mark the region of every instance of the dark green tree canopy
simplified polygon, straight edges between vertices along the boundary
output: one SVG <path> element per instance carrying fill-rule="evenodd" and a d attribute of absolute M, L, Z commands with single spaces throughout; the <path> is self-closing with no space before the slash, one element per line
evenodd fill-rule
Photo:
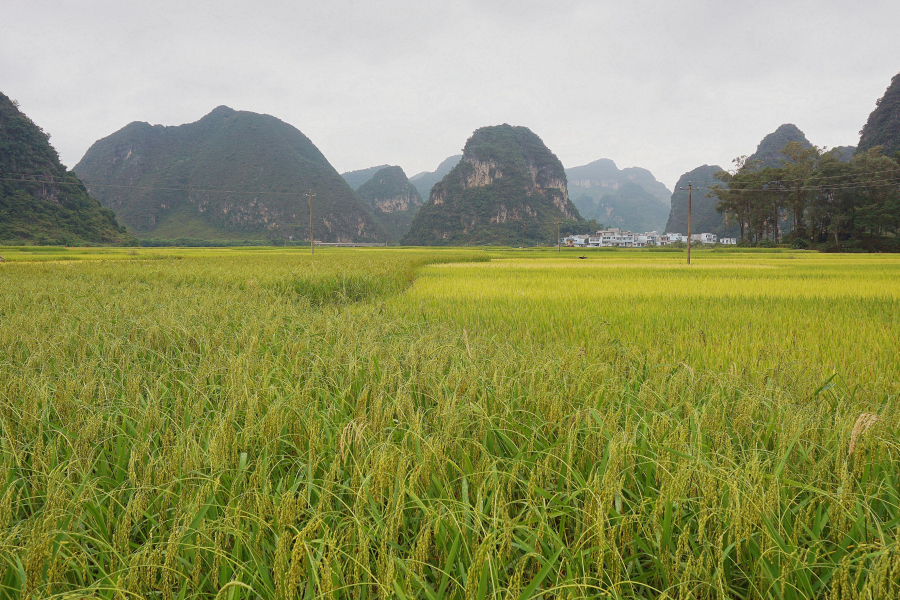
<path fill-rule="evenodd" d="M 900 168 L 897 158 L 884 156 L 878 147 L 856 153 L 848 162 L 839 147 L 827 152 L 814 146 L 808 148 L 798 142 L 790 142 L 780 151 L 786 158 L 779 167 L 762 167 L 745 157 L 738 159 L 732 172 L 720 172 L 717 176 L 724 185 L 718 185 L 714 193 L 719 200 L 718 209 L 728 220 L 739 225 L 741 238 L 752 243 L 789 241 L 799 247 L 817 246 L 821 248 L 839 250 L 900 251 L 897 241 L 900 233 L 900 190 L 895 181 Z"/>

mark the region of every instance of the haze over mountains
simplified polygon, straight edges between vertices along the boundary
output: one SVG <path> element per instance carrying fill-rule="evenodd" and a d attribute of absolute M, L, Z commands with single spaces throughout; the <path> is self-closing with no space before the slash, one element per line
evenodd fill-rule
<path fill-rule="evenodd" d="M 327 242 L 362 241 L 386 241 L 388 237 L 351 188 L 307 137 L 294 127 L 274 117 L 220 106 L 195 123 L 169 127 L 135 122 L 93 144 L 74 170 L 84 179 L 89 191 L 105 206 L 113 209 L 124 224 L 140 237 L 223 239 L 309 239 L 309 211 L 307 191 L 313 191 L 313 228 L 315 238 Z"/>
<path fill-rule="evenodd" d="M 376 219 L 388 233 L 392 242 L 399 242 L 408 232 L 415 216 L 423 203 L 420 195 L 415 186 L 410 183 L 400 166 L 387 166 L 380 169 L 356 190 L 358 195 L 365 203 Z"/>
<path fill-rule="evenodd" d="M 308 239 L 309 207 L 306 191 L 313 191 L 314 236 L 321 241 L 436 243 L 521 243 L 521 222 L 526 223 L 526 238 L 544 244 L 556 237 L 548 224 L 530 226 L 531 221 L 559 220 L 586 225 L 584 218 L 631 230 L 686 231 L 685 183 L 690 180 L 699 193 L 694 195 L 694 230 L 734 235 L 717 209 L 718 199 L 705 197 L 720 166 L 703 165 L 683 175 L 672 193 L 645 168 L 618 168 L 612 160 L 602 159 L 565 170 L 554 154 L 528 128 L 505 125 L 478 129 L 468 141 L 463 155 L 450 156 L 432 172 L 422 172 L 408 179 L 400 166 L 381 165 L 339 175 L 312 142 L 296 128 L 274 117 L 221 106 L 196 122 L 172 127 L 135 122 L 93 144 L 71 174 L 66 172 L 43 132 L 7 97 L 0 94 L 0 167 L 5 174 L 26 173 L 34 182 L 2 183 L 0 239 L 118 241 L 126 237 L 118 222 L 138 237 L 276 241 Z M 900 150 L 900 75 L 895 77 L 861 131 L 860 151 L 881 146 L 888 155 Z M 784 124 L 762 139 L 748 161 L 758 169 L 781 166 L 786 157 L 780 152 L 789 141 L 809 149 L 812 145 L 797 125 Z M 840 146 L 830 155 L 846 162 L 857 152 L 855 146 Z M 116 214 L 100 210 L 94 198 Z M 42 177 L 53 177 L 52 183 L 37 183 Z"/>
<path fill-rule="evenodd" d="M 671 192 L 647 170 L 639 167 L 632 167 L 619 170 L 613 160 L 601 159 L 583 166 L 566 169 L 570 197 L 582 216 L 587 219 L 595 219 L 606 226 L 641 232 L 645 231 L 662 230 L 668 214 Z"/>
<path fill-rule="evenodd" d="M 380 170 L 390 166 L 390 165 L 385 164 L 377 166 L 371 167 L 364 169 L 342 173 L 341 176 L 353 190 L 357 190 L 360 186 L 368 181 Z"/>
<path fill-rule="evenodd" d="M 417 189 L 423 200 L 427 200 L 434 185 L 443 179 L 459 162 L 462 158 L 462 155 L 453 155 L 441 162 L 433 172 L 422 172 L 410 177 L 410 181 Z"/>

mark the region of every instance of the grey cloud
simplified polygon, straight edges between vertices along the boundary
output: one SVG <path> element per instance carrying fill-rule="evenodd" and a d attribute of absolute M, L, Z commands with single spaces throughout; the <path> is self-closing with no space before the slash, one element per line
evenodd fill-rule
<path fill-rule="evenodd" d="M 237 2 L 58 2 L 13 0 L 5 4 L 0 31 L 0 88 L 51 134 L 65 164 L 72 166 L 93 142 L 136 119 L 172 125 L 196 120 L 218 105 L 272 114 L 304 130 L 340 172 L 385 163 L 401 165 L 409 174 L 432 169 L 445 157 L 458 152 L 473 128 L 505 122 L 532 127 L 569 167 L 607 156 L 622 166 L 642 165 L 671 187 L 680 174 L 702 163 L 728 164 L 735 155 L 752 152 L 761 137 L 785 122 L 795 122 L 814 143 L 830 146 L 855 143 L 862 124 L 900 65 L 900 38 L 894 31 L 900 12 L 897 2 L 621 2 L 562 0 L 423 2 L 419 1 Z"/>

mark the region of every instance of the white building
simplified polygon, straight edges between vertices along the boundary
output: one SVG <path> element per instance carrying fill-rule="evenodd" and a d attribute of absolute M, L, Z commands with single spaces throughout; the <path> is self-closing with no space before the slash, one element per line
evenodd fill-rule
<path fill-rule="evenodd" d="M 600 238 L 600 247 L 633 247 L 634 243 L 634 234 L 629 231 L 624 231 L 619 228 L 610 228 L 610 229 L 598 231 L 597 234 Z"/>
<path fill-rule="evenodd" d="M 692 242 L 699 242 L 705 244 L 715 244 L 717 241 L 717 235 L 710 233 L 701 233 L 697 234 L 692 234 L 691 239 Z"/>
<path fill-rule="evenodd" d="M 719 241 L 720 244 L 729 245 L 736 245 L 737 240 L 736 239 L 736 238 L 731 237 L 729 238 L 720 238 Z"/>
<path fill-rule="evenodd" d="M 563 243 L 568 247 L 584 247 L 588 245 L 588 235 L 571 235 L 563 239 Z"/>

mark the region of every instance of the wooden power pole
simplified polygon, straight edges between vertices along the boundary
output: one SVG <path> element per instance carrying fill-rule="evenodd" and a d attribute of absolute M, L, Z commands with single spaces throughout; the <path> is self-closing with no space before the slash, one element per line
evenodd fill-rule
<path fill-rule="evenodd" d="M 688 190 L 689 194 L 688 201 L 688 221 L 687 244 L 687 264 L 690 265 L 691 263 L 690 255 L 691 251 L 692 225 L 692 185 L 689 180 Z"/>
<path fill-rule="evenodd" d="M 691 263 L 690 257 L 691 249 L 692 223 L 692 185 L 689 180 L 687 188 L 679 188 L 679 189 L 688 191 L 688 217 L 687 240 L 687 264 L 690 265 Z"/>
<path fill-rule="evenodd" d="M 521 248 L 524 249 L 525 247 L 525 229 L 526 223 L 524 219 L 523 218 L 522 225 L 522 243 Z"/>
<path fill-rule="evenodd" d="M 557 219 L 557 222 L 556 222 L 558 230 L 557 238 L 558 240 L 558 252 L 561 252 L 561 242 L 560 233 L 561 219 Z"/>
<path fill-rule="evenodd" d="M 311 189 L 308 193 L 309 205 L 309 221 L 310 241 L 310 245 L 311 255 L 315 254 L 314 253 L 313 222 L 312 205 L 312 199 L 314 195 L 311 191 Z"/>

